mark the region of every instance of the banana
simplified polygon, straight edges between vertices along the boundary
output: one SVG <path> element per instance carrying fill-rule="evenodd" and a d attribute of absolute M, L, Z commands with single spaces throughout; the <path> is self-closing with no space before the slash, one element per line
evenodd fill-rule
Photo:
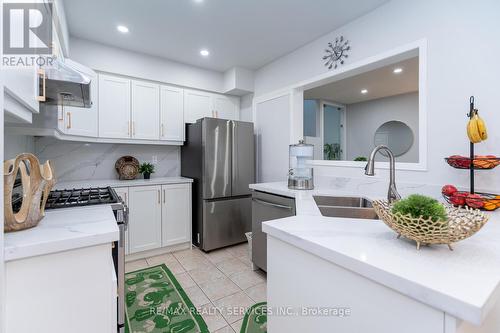
<path fill-rule="evenodd" d="M 476 118 L 477 116 L 477 124 L 478 130 L 482 140 L 484 141 L 485 140 L 488 138 L 486 126 L 484 120 L 477 115 L 477 112 L 475 116 Z"/>
<path fill-rule="evenodd" d="M 474 115 L 472 119 L 470 119 L 467 125 L 467 132 L 470 142 L 474 143 L 478 143 L 482 141 L 478 126 L 477 120 L 478 118 L 477 114 L 475 115 Z"/>

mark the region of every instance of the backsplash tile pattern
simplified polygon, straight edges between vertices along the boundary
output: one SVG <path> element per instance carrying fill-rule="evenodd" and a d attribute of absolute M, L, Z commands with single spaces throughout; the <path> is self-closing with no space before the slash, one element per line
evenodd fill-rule
<path fill-rule="evenodd" d="M 152 177 L 159 177 L 180 176 L 180 147 L 174 146 L 119 144 L 92 143 L 60 141 L 56 139 L 48 137 L 35 137 L 35 153 L 42 163 L 48 159 L 53 163 L 56 174 L 57 181 L 97 180 L 98 179 L 115 179 L 118 177 L 114 167 L 116 160 L 122 156 L 129 155 L 136 157 L 141 162 L 152 162 L 152 157 L 157 156 L 158 162 L 154 164 L 156 169 Z"/>

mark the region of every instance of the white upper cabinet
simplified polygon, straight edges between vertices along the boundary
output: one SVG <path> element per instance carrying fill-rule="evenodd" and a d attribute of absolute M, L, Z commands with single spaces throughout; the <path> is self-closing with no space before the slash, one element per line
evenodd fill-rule
<path fill-rule="evenodd" d="M 132 138 L 137 139 L 159 140 L 160 136 L 160 129 L 158 125 L 160 116 L 160 112 L 159 85 L 144 81 L 138 81 L 134 80 L 132 83 L 132 128 Z"/>
<path fill-rule="evenodd" d="M 92 102 L 92 106 L 89 108 L 74 107 L 66 106 L 59 106 L 58 115 L 58 125 L 61 132 L 70 135 L 92 137 L 98 137 L 98 107 L 97 103 L 98 95 L 98 78 L 96 73 L 92 71 L 87 71 L 83 73 L 91 79 L 90 94 Z"/>
<path fill-rule="evenodd" d="M 221 95 L 213 94 L 213 103 L 214 117 L 224 119 L 235 120 L 239 120 L 239 98 L 230 96 Z"/>
<path fill-rule="evenodd" d="M 186 123 L 194 123 L 198 119 L 205 117 L 210 117 L 233 120 L 239 120 L 239 98 L 237 97 L 229 96 L 185 89 L 184 94 L 184 115 Z"/>
<path fill-rule="evenodd" d="M 29 135 L 46 135 L 44 131 L 48 129 L 58 131 L 53 135 L 62 140 L 84 141 L 92 137 L 94 142 L 139 144 L 143 143 L 159 145 L 182 145 L 185 138 L 185 123 L 194 123 L 199 118 L 210 117 L 233 120 L 239 120 L 239 114 L 240 102 L 238 97 L 224 95 L 160 84 L 151 81 L 137 80 L 119 75 L 104 73 L 96 73 L 92 70 L 83 67 L 78 69 L 91 78 L 90 95 L 93 104 L 91 108 L 83 108 L 57 105 L 57 117 L 50 104 L 41 109 L 46 111 L 43 115 L 34 117 L 35 125 L 34 132 Z M 26 121 L 31 121 L 32 116 L 30 111 Z"/>
<path fill-rule="evenodd" d="M 212 94 L 210 93 L 200 91 L 185 89 L 184 92 L 184 107 L 185 123 L 195 123 L 197 119 L 214 116 L 212 106 Z"/>
<path fill-rule="evenodd" d="M 131 123 L 130 116 L 131 112 L 130 99 L 130 80 L 125 78 L 104 74 L 99 74 L 99 94 L 98 98 L 99 104 L 99 137 L 108 138 L 130 138 L 131 134 Z"/>
<path fill-rule="evenodd" d="M 184 90 L 180 88 L 162 85 L 160 88 L 160 140 L 183 141 L 185 140 L 184 127 Z"/>

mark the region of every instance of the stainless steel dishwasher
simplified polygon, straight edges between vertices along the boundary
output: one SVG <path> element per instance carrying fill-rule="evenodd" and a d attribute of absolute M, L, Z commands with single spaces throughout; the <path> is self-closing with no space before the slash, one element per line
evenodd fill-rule
<path fill-rule="evenodd" d="M 267 272 L 267 239 L 266 234 L 262 232 L 262 222 L 293 216 L 295 215 L 295 200 L 292 198 L 257 191 L 252 192 L 252 260 L 254 265 Z"/>

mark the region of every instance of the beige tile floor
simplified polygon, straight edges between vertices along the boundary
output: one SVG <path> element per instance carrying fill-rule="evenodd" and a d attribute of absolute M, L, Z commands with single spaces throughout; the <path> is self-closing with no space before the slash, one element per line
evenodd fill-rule
<path fill-rule="evenodd" d="M 254 304 L 266 300 L 266 280 L 265 273 L 261 271 L 253 272 L 248 250 L 248 243 L 242 244 L 206 253 L 195 248 L 126 263 L 127 272 L 163 263 L 171 270 L 193 303 L 200 311 L 211 333 L 239 333 L 245 309 Z"/>

